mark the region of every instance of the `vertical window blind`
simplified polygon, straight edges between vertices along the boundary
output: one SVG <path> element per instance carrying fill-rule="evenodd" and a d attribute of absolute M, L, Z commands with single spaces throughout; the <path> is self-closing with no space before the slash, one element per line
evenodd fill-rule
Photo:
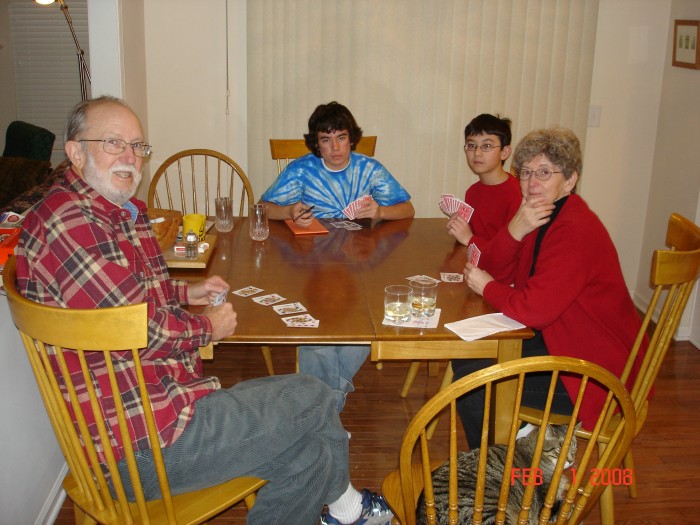
<path fill-rule="evenodd" d="M 512 118 L 514 144 L 529 131 L 539 127 L 559 125 L 573 129 L 583 143 L 586 133 L 598 7 L 598 0 L 431 0 L 340 0 L 322 3 L 316 0 L 249 0 L 247 5 L 248 55 L 248 140 L 249 170 L 258 195 L 276 178 L 276 166 L 270 158 L 268 138 L 300 138 L 306 130 L 308 118 L 316 105 L 336 100 L 348 106 L 367 135 L 378 135 L 376 156 L 412 194 L 417 216 L 439 216 L 438 202 L 441 192 L 460 194 L 477 179 L 467 167 L 462 148 L 465 123 L 480 113 L 493 113 Z"/>
<path fill-rule="evenodd" d="M 46 6 L 27 0 L 10 0 L 9 8 L 16 88 L 17 119 L 49 129 L 56 135 L 52 164 L 56 165 L 66 158 L 63 149 L 63 134 L 66 118 L 71 108 L 81 100 L 78 59 L 75 45 L 63 13 L 56 3 Z M 77 37 L 89 63 L 88 52 L 87 0 L 69 0 L 67 3 Z"/>

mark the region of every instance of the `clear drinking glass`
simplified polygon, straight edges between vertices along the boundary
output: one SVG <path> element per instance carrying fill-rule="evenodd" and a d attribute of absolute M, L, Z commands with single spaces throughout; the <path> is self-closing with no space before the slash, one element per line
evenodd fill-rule
<path fill-rule="evenodd" d="M 384 309 L 385 317 L 391 321 L 399 324 L 411 320 L 411 303 L 413 295 L 413 291 L 411 287 L 403 285 L 393 285 L 385 287 L 384 302 Z"/>
<path fill-rule="evenodd" d="M 233 220 L 231 199 L 228 197 L 217 197 L 215 200 L 216 215 L 215 216 L 215 223 L 216 229 L 220 232 L 230 232 L 233 228 Z"/>
<path fill-rule="evenodd" d="M 268 204 L 254 204 L 249 207 L 249 232 L 251 239 L 258 241 L 264 241 L 269 236 L 268 211 Z"/>
<path fill-rule="evenodd" d="M 433 316 L 435 312 L 437 292 L 437 281 L 418 280 L 410 280 L 409 283 L 413 290 L 412 307 L 412 314 L 417 317 L 429 317 Z"/>

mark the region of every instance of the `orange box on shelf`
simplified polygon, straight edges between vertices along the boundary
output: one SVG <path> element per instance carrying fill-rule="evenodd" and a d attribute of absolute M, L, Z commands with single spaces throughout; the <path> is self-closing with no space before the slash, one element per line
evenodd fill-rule
<path fill-rule="evenodd" d="M 9 229 L 0 229 L 0 265 L 4 265 L 10 255 L 13 254 L 19 238 L 20 228 L 13 228 Z"/>

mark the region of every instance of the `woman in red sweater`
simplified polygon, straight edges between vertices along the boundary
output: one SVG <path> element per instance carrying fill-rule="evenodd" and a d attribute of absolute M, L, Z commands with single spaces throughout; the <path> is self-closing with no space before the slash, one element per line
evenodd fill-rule
<path fill-rule="evenodd" d="M 555 128 L 534 131 L 528 134 L 515 149 L 513 164 L 519 176 L 523 199 L 520 208 L 508 225 L 500 230 L 493 239 L 491 250 L 481 256 L 481 269 L 468 264 L 464 271 L 467 284 L 475 292 L 483 296 L 496 310 L 533 328 L 536 337 L 523 341 L 523 357 L 546 355 L 570 356 L 597 363 L 620 376 L 641 324 L 625 284 L 615 247 L 600 219 L 574 191 L 583 166 L 580 144 L 574 133 L 567 129 Z M 458 407 L 470 447 L 478 446 L 483 412 L 483 393 L 461 397 Z M 544 376 L 525 383 L 523 405 L 543 408 L 550 377 Z M 561 377 L 553 411 L 570 414 L 573 409 L 569 395 L 576 397 L 578 382 L 571 378 Z M 600 389 L 588 388 L 579 416 L 587 429 L 597 416 L 604 400 Z M 489 364 L 483 360 L 454 360 L 455 380 Z M 639 352 L 638 361 L 642 361 L 644 352 Z"/>

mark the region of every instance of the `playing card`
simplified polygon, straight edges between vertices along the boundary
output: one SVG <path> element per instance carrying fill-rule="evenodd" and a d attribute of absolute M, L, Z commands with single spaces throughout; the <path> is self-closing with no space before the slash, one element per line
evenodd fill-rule
<path fill-rule="evenodd" d="M 453 194 L 442 194 L 441 199 L 439 205 L 442 212 L 448 215 L 452 215 L 457 209 L 457 205 L 456 200 Z"/>
<path fill-rule="evenodd" d="M 227 287 L 227 289 L 219 293 L 214 299 L 211 303 L 213 306 L 217 306 L 223 304 L 226 300 L 228 293 L 229 289 Z"/>
<path fill-rule="evenodd" d="M 352 204 L 351 204 L 346 207 L 346 208 L 342 210 L 342 213 L 351 220 L 354 219 L 354 213 L 352 209 L 351 208 Z"/>
<path fill-rule="evenodd" d="M 246 287 L 235 291 L 231 293 L 244 297 L 252 296 L 264 290 L 253 286 L 248 286 Z"/>
<path fill-rule="evenodd" d="M 349 204 L 342 212 L 347 217 L 351 220 L 355 220 L 357 210 L 364 205 L 367 200 L 372 198 L 368 194 L 357 199 Z"/>
<path fill-rule="evenodd" d="M 350 230 L 357 230 L 362 229 L 362 226 L 356 223 L 350 221 L 344 220 L 346 221 L 339 221 L 331 222 L 330 225 L 336 228 Z"/>
<path fill-rule="evenodd" d="M 474 210 L 470 205 L 450 194 L 442 194 L 439 206 L 441 210 L 444 213 L 451 216 L 457 213 L 468 222 L 469 222 Z"/>
<path fill-rule="evenodd" d="M 279 315 L 286 315 L 298 313 L 307 311 L 305 307 L 299 302 L 290 303 L 281 305 L 274 305 L 273 308 Z"/>
<path fill-rule="evenodd" d="M 299 315 L 289 317 L 282 318 L 286 325 L 290 327 L 302 327 L 317 328 L 319 325 L 319 321 L 311 316 L 310 314 L 303 314 Z"/>
<path fill-rule="evenodd" d="M 459 273 L 455 273 L 441 272 L 441 280 L 444 282 L 448 282 L 452 283 L 457 282 L 463 282 L 463 274 Z"/>
<path fill-rule="evenodd" d="M 481 253 L 480 249 L 474 244 L 469 244 L 467 251 L 467 258 L 468 262 L 477 267 Z"/>
<path fill-rule="evenodd" d="M 458 207 L 457 212 L 462 218 L 464 218 L 467 223 L 469 222 L 474 211 L 474 208 L 468 204 L 460 202 Z"/>
<path fill-rule="evenodd" d="M 417 281 L 423 283 L 428 283 L 439 282 L 439 280 L 429 276 L 425 275 L 415 275 L 405 278 L 410 281 L 412 281 L 410 280 Z"/>
<path fill-rule="evenodd" d="M 265 306 L 269 306 L 280 302 L 285 300 L 285 298 L 275 293 L 264 295 L 263 296 L 253 297 L 253 301 L 257 303 Z"/>

